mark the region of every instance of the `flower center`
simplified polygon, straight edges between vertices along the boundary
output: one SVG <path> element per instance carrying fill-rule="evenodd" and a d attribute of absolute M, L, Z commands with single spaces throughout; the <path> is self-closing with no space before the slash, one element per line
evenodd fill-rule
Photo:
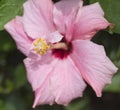
<path fill-rule="evenodd" d="M 60 46 L 59 47 L 61 48 L 54 48 L 52 51 L 52 55 L 56 57 L 57 58 L 62 59 L 67 58 L 67 56 L 71 53 L 73 49 L 72 50 L 73 46 L 72 48 L 72 43 L 67 43 L 66 40 L 63 39 L 59 44 Z"/>
<path fill-rule="evenodd" d="M 48 43 L 43 39 L 41 38 L 36 39 L 33 43 L 34 47 L 33 48 L 34 51 L 41 55 L 42 55 L 46 54 L 48 50 L 52 50 L 52 55 L 60 59 L 64 59 L 65 58 L 71 53 L 72 49 L 72 44 L 70 43 L 68 43 L 64 40 L 63 40 L 60 42 L 52 44 Z"/>
<path fill-rule="evenodd" d="M 51 49 L 50 48 L 50 44 L 49 46 L 48 44 L 44 39 L 40 38 L 39 38 L 33 42 L 34 48 L 33 47 L 34 51 L 35 51 L 39 54 L 41 55 L 46 54 L 47 50 Z"/>

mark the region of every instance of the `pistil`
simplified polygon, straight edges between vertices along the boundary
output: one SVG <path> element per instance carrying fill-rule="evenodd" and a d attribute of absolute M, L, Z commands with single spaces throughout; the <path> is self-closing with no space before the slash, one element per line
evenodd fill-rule
<path fill-rule="evenodd" d="M 68 48 L 67 44 L 63 42 L 58 42 L 60 43 L 53 44 L 51 45 L 51 49 L 59 49 L 68 50 Z"/>

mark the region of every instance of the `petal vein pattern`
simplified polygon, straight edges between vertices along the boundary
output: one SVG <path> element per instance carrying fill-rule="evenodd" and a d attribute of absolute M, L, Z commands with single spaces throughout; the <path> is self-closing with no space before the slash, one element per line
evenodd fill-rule
<path fill-rule="evenodd" d="M 81 97 L 84 89 L 85 89 L 86 85 L 83 80 L 78 70 L 75 66 L 74 63 L 70 57 L 64 61 L 57 59 L 56 59 L 50 64 L 46 66 L 44 65 L 39 66 L 37 69 L 30 69 L 32 68 L 36 68 L 36 66 L 34 67 L 30 65 L 30 60 L 28 59 L 27 58 L 24 62 L 27 68 L 28 68 L 27 70 L 29 74 L 28 75 L 29 82 L 33 85 L 33 89 L 35 90 L 35 101 L 33 107 L 34 107 L 39 104 L 51 104 L 55 103 L 55 102 L 59 104 L 66 105 L 73 99 L 77 97 Z M 48 70 L 49 71 L 44 71 L 44 69 L 48 66 L 51 65 Z M 35 71 L 35 74 L 32 72 Z M 34 78 L 33 76 L 34 74 Z M 39 79 L 36 79 L 37 78 Z M 36 82 L 37 81 L 39 82 Z"/>
<path fill-rule="evenodd" d="M 17 17 L 10 22 L 8 23 L 4 26 L 7 31 L 11 34 L 16 43 L 17 47 L 21 52 L 27 56 L 28 56 L 32 41 L 32 40 L 28 38 L 28 37 L 24 31 L 22 21 L 22 17 L 17 16 Z"/>
<path fill-rule="evenodd" d="M 65 35 L 67 40 L 70 41 L 72 38 L 73 31 L 75 18 L 80 7 L 81 9 L 82 7 L 83 1 L 81 0 L 73 0 L 75 1 L 71 0 L 62 0 L 56 3 L 55 4 L 53 10 L 53 20 L 55 24 L 57 30 L 61 33 Z"/>
<path fill-rule="evenodd" d="M 90 4 L 92 5 L 85 6 L 79 10 L 76 18 L 75 25 L 73 33 L 74 39 L 91 39 L 99 30 L 106 29 L 110 24 L 104 17 L 104 13 L 102 9 L 99 4 L 100 3 L 93 3 L 95 4 Z"/>
<path fill-rule="evenodd" d="M 71 55 L 71 56 L 75 63 L 82 75 L 82 76 L 87 83 L 95 90 L 97 96 L 100 97 L 101 95 L 102 90 L 107 83 L 108 85 L 111 81 L 111 78 L 116 71 L 117 73 L 117 69 L 114 65 L 108 58 L 105 53 L 103 46 L 98 45 L 91 42 L 92 41 L 79 40 L 75 40 L 77 41 L 73 41 L 74 50 L 72 54 Z M 93 49 L 94 47 L 94 51 Z"/>
<path fill-rule="evenodd" d="M 23 20 L 24 28 L 27 34 L 32 38 L 39 38 L 39 37 L 44 35 L 49 34 L 54 31 L 55 31 L 55 29 L 53 23 L 52 13 L 53 5 L 51 1 L 52 0 L 41 0 L 43 1 L 35 0 L 28 0 L 24 5 L 24 11 Z"/>

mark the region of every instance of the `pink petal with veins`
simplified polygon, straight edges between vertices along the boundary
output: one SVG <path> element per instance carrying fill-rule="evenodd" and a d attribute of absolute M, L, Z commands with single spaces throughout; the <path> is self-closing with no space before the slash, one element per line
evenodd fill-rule
<path fill-rule="evenodd" d="M 32 87 L 34 91 L 38 89 L 38 88 L 42 86 L 42 83 L 43 85 L 46 79 L 47 81 L 47 77 L 48 78 L 55 67 L 56 63 L 56 61 L 49 61 L 46 59 L 45 59 L 44 58 L 44 63 L 39 60 L 37 61 L 33 59 L 28 58 L 27 57 L 24 61 L 25 66 L 27 70 L 27 76 L 28 80 L 32 86 Z M 49 54 L 48 59 L 50 56 Z M 45 60 L 46 60 L 47 60 L 46 63 Z"/>
<path fill-rule="evenodd" d="M 82 0 L 62 0 L 58 2 L 57 2 L 54 7 L 53 12 L 53 18 L 55 25 L 57 29 L 61 34 L 65 35 L 67 40 L 70 41 L 72 37 L 73 30 L 75 18 L 78 11 L 78 9 L 82 7 L 82 2 L 83 4 Z"/>
<path fill-rule="evenodd" d="M 30 59 L 28 59 L 24 60 L 25 65 L 27 69 L 27 74 L 29 82 L 31 83 L 33 88 L 35 91 L 35 100 L 33 106 L 34 107 L 37 105 L 46 104 L 50 104 L 50 105 L 56 102 L 56 103 L 64 105 L 66 105 L 73 99 L 79 97 L 81 97 L 84 89 L 85 89 L 86 85 L 83 80 L 79 71 L 76 67 L 74 63 L 70 57 L 69 57 L 63 61 L 55 58 L 49 63 L 43 64 L 44 65 L 39 64 L 40 62 L 33 64 L 32 64 Z"/>
<path fill-rule="evenodd" d="M 53 8 L 53 4 L 51 0 L 28 0 L 24 5 L 24 9 L 23 22 L 24 28 L 26 32 L 30 37 L 35 39 L 55 31 L 55 29 L 53 23 L 52 12 Z"/>
<path fill-rule="evenodd" d="M 51 42 L 49 43 L 53 43 L 60 42 L 64 36 L 63 36 L 57 31 L 54 32 L 48 35 L 46 35 L 46 41 Z"/>
<path fill-rule="evenodd" d="M 74 35 L 73 33 L 74 39 L 90 39 L 100 30 L 105 29 L 111 24 L 103 17 L 104 15 L 104 13 L 102 9 L 99 4 L 100 3 L 95 3 L 87 6 L 85 6 L 80 9 L 76 18 L 74 30 Z"/>
<path fill-rule="evenodd" d="M 113 75 L 113 74 L 117 72 L 117 69 L 107 56 L 106 56 L 103 46 L 101 46 L 91 42 L 92 41 L 82 40 L 76 40 L 72 42 L 73 44 L 74 51 L 73 52 L 71 55 L 71 56 L 75 63 L 82 75 L 82 76 L 87 83 L 94 89 L 98 97 L 102 96 L 101 95 L 102 90 L 105 86 L 107 84 L 111 83 L 111 79 Z"/>
<path fill-rule="evenodd" d="M 73 61 L 70 57 L 67 57 L 67 58 L 63 60 L 59 60 L 59 61 L 54 69 L 53 74 L 51 77 L 51 82 L 52 88 L 51 88 L 55 98 L 55 102 L 58 104 L 66 105 L 73 99 L 78 98 L 76 97 L 81 97 L 83 93 L 84 88 L 85 90 L 86 85 L 83 80 L 81 76 L 81 74 L 77 67 L 76 66 Z"/>
<path fill-rule="evenodd" d="M 18 15 L 16 18 L 9 22 L 4 26 L 6 30 L 10 33 L 12 37 L 15 41 L 18 49 L 24 54 L 27 56 L 28 56 L 30 47 L 32 42 L 32 40 L 28 38 L 28 37 L 24 31 L 22 23 L 22 17 L 18 17 Z"/>

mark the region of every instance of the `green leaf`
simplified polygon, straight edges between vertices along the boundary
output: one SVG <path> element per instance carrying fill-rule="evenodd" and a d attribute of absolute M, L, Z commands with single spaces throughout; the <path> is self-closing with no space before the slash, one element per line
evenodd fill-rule
<path fill-rule="evenodd" d="M 25 71 L 24 65 L 23 64 L 19 64 L 15 69 L 13 76 L 14 87 L 17 88 L 15 89 L 22 87 L 27 81 Z"/>
<path fill-rule="evenodd" d="M 8 21 L 12 19 L 19 13 L 22 8 L 22 6 L 25 1 L 26 0 L 0 0 L 0 30 L 3 30 L 4 26 Z"/>
<path fill-rule="evenodd" d="M 5 99 L 4 108 L 4 109 L 1 110 L 27 110 L 25 108 L 25 104 L 23 98 L 22 100 L 23 96 L 22 98 L 19 94 L 14 94 L 16 93 L 8 95 Z"/>
<path fill-rule="evenodd" d="M 0 93 L 5 94 L 6 94 L 10 93 L 13 89 L 13 85 L 11 81 L 7 79 L 5 81 L 5 86 L 4 88 L 1 84 L 0 87 Z"/>
<path fill-rule="evenodd" d="M 7 52 L 11 51 L 15 49 L 16 49 L 15 43 L 8 33 L 4 30 L 2 31 L 0 31 L 0 38 L 3 40 L 0 40 L 0 46 L 1 44 L 0 49 L 0 53 L 2 53 L 2 51 Z M 0 59 L 0 61 L 1 61 L 1 60 Z"/>
<path fill-rule="evenodd" d="M 109 22 L 113 23 L 115 26 L 111 31 L 115 32 L 116 33 L 120 33 L 120 0 L 90 0 L 90 4 L 91 3 L 99 2 L 100 3 L 102 7 L 105 12 L 105 16 Z"/>
<path fill-rule="evenodd" d="M 5 105 L 4 101 L 0 99 L 0 110 L 4 110 Z"/>

